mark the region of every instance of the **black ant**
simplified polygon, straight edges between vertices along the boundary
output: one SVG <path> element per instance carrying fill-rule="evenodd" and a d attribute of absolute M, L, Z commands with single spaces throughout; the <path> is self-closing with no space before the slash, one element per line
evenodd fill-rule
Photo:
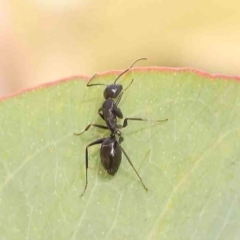
<path fill-rule="evenodd" d="M 119 129 L 124 128 L 128 125 L 128 120 L 143 121 L 150 121 L 142 118 L 125 118 L 122 125 L 117 123 L 117 118 L 123 118 L 123 115 L 121 111 L 117 106 L 121 99 L 123 93 L 122 89 L 122 85 L 116 83 L 120 76 L 129 71 L 136 62 L 146 58 L 141 58 L 136 61 L 127 69 L 119 75 L 116 79 L 113 84 L 108 85 L 102 84 L 89 84 L 95 75 L 91 78 L 87 85 L 88 87 L 93 86 L 99 85 L 103 85 L 107 86 L 104 92 L 105 101 L 101 107 L 98 112 L 101 117 L 106 123 L 107 126 L 96 124 L 90 124 L 80 133 L 73 133 L 76 135 L 80 135 L 86 131 L 92 126 L 107 130 L 108 128 L 111 132 L 110 137 L 106 138 L 102 138 L 95 141 L 89 144 L 86 148 L 85 158 L 86 174 L 86 181 L 84 190 L 81 196 L 85 193 L 88 183 L 87 171 L 88 169 L 88 148 L 94 145 L 101 144 L 100 152 L 100 156 L 102 164 L 108 174 L 113 175 L 117 172 L 120 165 L 123 151 L 125 156 L 137 175 L 146 191 L 148 190 L 144 184 L 140 176 L 134 167 L 130 159 L 124 150 L 121 146 L 122 141 L 123 143 L 123 138 Z M 154 122 L 163 122 L 169 120 L 167 119 L 163 120 L 159 120 Z M 118 97 L 115 103 L 112 99 Z M 119 138 L 119 142 L 116 138 L 116 134 Z M 125 90 L 132 84 L 133 80 L 129 85 Z"/>

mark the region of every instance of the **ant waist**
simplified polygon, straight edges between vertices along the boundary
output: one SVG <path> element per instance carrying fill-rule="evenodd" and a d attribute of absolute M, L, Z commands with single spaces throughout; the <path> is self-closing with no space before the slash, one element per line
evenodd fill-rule
<path fill-rule="evenodd" d="M 115 136 L 119 136 L 119 138 L 122 134 L 120 130 L 118 129 L 113 129 L 115 130 L 111 130 L 111 132 L 110 136 L 115 138 Z"/>

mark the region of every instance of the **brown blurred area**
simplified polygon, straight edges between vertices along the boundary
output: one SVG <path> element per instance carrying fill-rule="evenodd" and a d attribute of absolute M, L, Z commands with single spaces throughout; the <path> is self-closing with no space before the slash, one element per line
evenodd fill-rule
<path fill-rule="evenodd" d="M 128 1 L 120 0 L 104 0 L 100 1 L 88 0 L 0 0 L 0 97 L 24 88 L 78 74 L 89 75 L 99 72 L 112 69 L 123 69 L 129 66 L 136 58 L 147 57 L 148 61 L 140 63 L 137 66 L 156 66 L 189 67 L 198 68 L 213 73 L 232 75 L 240 75 L 239 65 L 240 53 L 240 2 L 236 1 L 210 0 L 199 0 L 195 1 L 187 0 L 177 1 L 149 0 Z"/>

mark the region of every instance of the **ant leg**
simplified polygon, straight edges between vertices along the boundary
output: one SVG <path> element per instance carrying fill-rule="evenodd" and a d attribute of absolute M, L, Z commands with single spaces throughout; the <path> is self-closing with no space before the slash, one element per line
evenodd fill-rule
<path fill-rule="evenodd" d="M 98 111 L 99 116 L 105 121 L 102 111 L 102 109 L 101 107 Z"/>
<path fill-rule="evenodd" d="M 91 143 L 86 147 L 85 158 L 86 175 L 86 180 L 84 189 L 81 195 L 81 197 L 82 197 L 86 190 L 88 183 L 88 177 L 87 173 L 88 167 L 88 147 L 99 144 L 102 144 L 106 138 L 101 138 L 103 139 L 99 139 Z"/>
<path fill-rule="evenodd" d="M 140 176 L 134 167 L 130 159 L 127 154 L 121 146 L 119 145 L 122 151 L 130 164 L 140 180 L 145 190 L 148 191 L 148 190 L 144 183 L 143 182 L 142 178 Z M 119 140 L 119 142 L 123 142 L 123 138 L 121 137 Z"/>
<path fill-rule="evenodd" d="M 124 139 L 121 135 L 119 138 L 119 144 L 121 144 L 124 140 Z"/>
<path fill-rule="evenodd" d="M 118 118 L 122 119 L 123 117 L 123 115 L 120 109 L 120 107 L 119 109 L 115 103 L 113 106 L 112 112 L 114 113 L 114 116 L 115 114 Z"/>
<path fill-rule="evenodd" d="M 116 105 L 117 107 L 120 102 L 123 94 L 129 87 L 130 87 L 134 80 L 133 78 L 131 82 L 128 86 L 128 87 L 123 90 L 123 92 L 121 92 L 121 93 L 118 97 L 116 101 Z"/>
<path fill-rule="evenodd" d="M 150 120 L 142 118 L 125 118 L 123 124 L 124 125 L 119 125 L 119 128 L 125 128 L 128 124 L 128 120 L 141 121 L 146 121 L 159 122 L 163 122 L 168 121 L 168 119 L 160 120 L 155 120 L 157 121 L 151 120 Z"/>
<path fill-rule="evenodd" d="M 87 126 L 84 131 L 83 131 L 79 133 L 74 133 L 74 135 L 80 135 L 84 133 L 86 131 L 92 126 L 103 129 L 106 129 L 107 131 L 108 127 L 106 126 L 99 125 L 97 124 L 91 124 L 87 125 Z"/>

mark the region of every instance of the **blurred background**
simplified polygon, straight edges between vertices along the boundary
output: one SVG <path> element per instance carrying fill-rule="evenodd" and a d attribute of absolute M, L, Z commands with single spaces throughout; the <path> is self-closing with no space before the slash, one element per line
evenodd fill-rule
<path fill-rule="evenodd" d="M 231 75 L 240 75 L 239 65 L 240 53 L 240 2 L 236 1 L 216 0 L 137 0 L 103 0 L 99 1 L 89 0 L 0 0 L 0 97 L 31 86 L 79 74 L 92 75 L 97 72 L 113 69 L 126 69 L 136 58 L 147 57 L 148 61 L 141 62 L 137 66 L 156 66 L 189 67 L 197 68 L 212 73 Z"/>

